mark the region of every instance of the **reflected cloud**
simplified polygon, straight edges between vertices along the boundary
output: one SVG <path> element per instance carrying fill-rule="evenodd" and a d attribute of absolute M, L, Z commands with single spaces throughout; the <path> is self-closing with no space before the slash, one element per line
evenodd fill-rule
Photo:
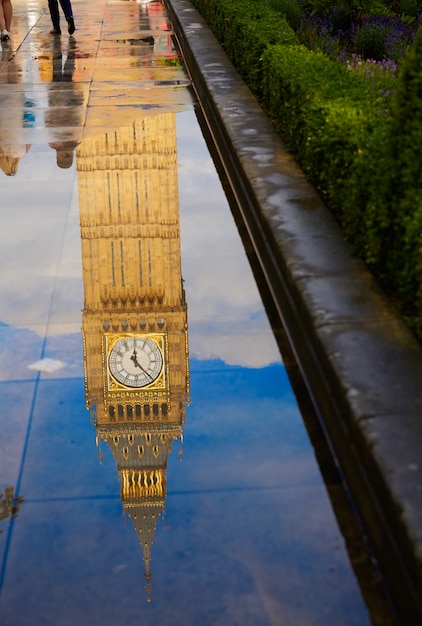
<path fill-rule="evenodd" d="M 34 370 L 40 372 L 53 373 L 65 367 L 65 365 L 62 361 L 49 358 L 44 358 L 37 361 L 29 365 L 28 364 L 28 369 Z"/>
<path fill-rule="evenodd" d="M 182 249 L 185 286 L 190 305 L 190 331 L 192 354 L 198 359 L 220 358 L 228 364 L 249 367 L 261 367 L 280 362 L 280 353 L 270 330 L 268 321 L 239 236 L 232 217 L 221 185 L 216 183 L 218 177 L 213 163 L 196 121 L 194 110 L 178 115 L 179 175 Z"/>

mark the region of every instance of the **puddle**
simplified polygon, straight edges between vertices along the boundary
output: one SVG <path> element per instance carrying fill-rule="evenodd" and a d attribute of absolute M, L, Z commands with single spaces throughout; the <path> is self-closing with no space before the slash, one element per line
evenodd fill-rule
<path fill-rule="evenodd" d="M 23 44 L 16 50 L 14 71 L 0 70 L 0 103 L 12 105 L 0 114 L 2 131 L 0 263 L 0 394 L 0 622 L 13 625 L 102 624 L 219 624 L 375 624 L 381 614 L 385 626 L 390 619 L 361 545 L 336 471 L 323 480 L 315 453 L 321 442 L 311 443 L 241 241 L 195 115 L 189 82 L 182 67 L 139 65 L 143 50 L 134 31 L 156 38 L 166 15 L 155 15 L 159 22 L 145 20 L 145 5 L 97 2 L 105 14 L 101 32 L 102 56 L 93 51 L 93 42 L 100 33 L 97 21 L 75 35 L 73 68 L 64 69 L 73 48 L 63 41 L 55 83 L 40 74 L 39 60 L 52 59 L 54 44 L 43 35 L 49 21 L 38 3 L 31 5 L 39 17 L 27 40 L 24 6 L 16 2 L 15 16 Z M 166 33 L 155 58 L 175 61 L 175 52 Z M 130 46 L 136 60 L 131 68 L 126 63 L 125 46 Z M 78 6 L 78 15 L 87 10 L 86 22 L 94 9 Z M 115 58 L 108 44 L 118 40 Z"/>

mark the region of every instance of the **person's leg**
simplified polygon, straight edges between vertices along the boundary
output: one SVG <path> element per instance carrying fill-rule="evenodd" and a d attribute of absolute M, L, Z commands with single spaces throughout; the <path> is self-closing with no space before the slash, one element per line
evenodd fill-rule
<path fill-rule="evenodd" d="M 73 15 L 72 8 L 70 0 L 59 0 L 64 14 L 66 19 L 68 23 L 68 30 L 69 34 L 73 34 L 75 30 Z"/>
<path fill-rule="evenodd" d="M 2 4 L 5 23 L 5 30 L 10 31 L 12 19 L 13 11 L 12 7 L 11 0 L 3 0 Z"/>
<path fill-rule="evenodd" d="M 4 13 L 2 0 L 0 0 L 0 33 L 4 31 L 6 29 L 5 18 Z"/>
<path fill-rule="evenodd" d="M 54 30 L 56 34 L 60 34 L 60 17 L 59 13 L 58 0 L 48 0 L 48 4 L 51 18 L 53 26 L 53 30 Z"/>

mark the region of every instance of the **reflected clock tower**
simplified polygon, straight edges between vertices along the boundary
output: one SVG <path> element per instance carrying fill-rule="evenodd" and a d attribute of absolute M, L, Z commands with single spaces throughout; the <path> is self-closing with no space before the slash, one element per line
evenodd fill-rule
<path fill-rule="evenodd" d="M 77 160 L 84 288 L 83 329 L 86 399 L 97 434 L 110 448 L 117 463 L 123 507 L 132 520 L 143 550 L 147 588 L 149 593 L 151 547 L 156 524 L 165 509 L 167 459 L 175 439 L 181 440 L 189 389 L 187 308 L 181 275 L 180 240 L 178 204 L 176 132 L 175 113 L 142 118 L 133 124 L 99 136 L 83 139 L 77 150 Z"/>

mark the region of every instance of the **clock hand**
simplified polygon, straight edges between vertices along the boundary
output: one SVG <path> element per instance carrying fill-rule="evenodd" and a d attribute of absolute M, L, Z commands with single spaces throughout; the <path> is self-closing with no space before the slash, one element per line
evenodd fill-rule
<path fill-rule="evenodd" d="M 140 368 L 150 379 L 151 380 L 153 380 L 152 376 L 141 366 L 137 360 L 136 350 L 134 352 L 130 358 L 133 362 L 135 366 L 136 367 Z"/>
<path fill-rule="evenodd" d="M 135 348 L 133 352 L 133 353 L 130 358 L 133 362 L 135 366 L 136 367 L 140 367 L 138 368 L 143 369 L 141 365 L 139 363 L 137 359 L 137 353 Z"/>

